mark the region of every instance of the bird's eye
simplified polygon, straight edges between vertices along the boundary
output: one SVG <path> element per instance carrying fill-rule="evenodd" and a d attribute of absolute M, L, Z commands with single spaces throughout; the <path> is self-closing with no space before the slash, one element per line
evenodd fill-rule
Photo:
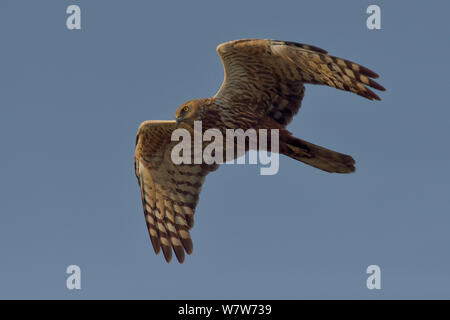
<path fill-rule="evenodd" d="M 186 106 L 182 109 L 186 112 L 190 111 L 189 110 L 189 107 L 187 106 Z"/>

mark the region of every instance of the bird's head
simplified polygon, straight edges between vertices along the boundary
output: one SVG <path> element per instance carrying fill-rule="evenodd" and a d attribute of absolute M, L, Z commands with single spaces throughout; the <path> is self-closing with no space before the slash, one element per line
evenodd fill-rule
<path fill-rule="evenodd" d="M 178 124 L 181 122 L 192 122 L 196 120 L 202 120 L 202 112 L 204 104 L 205 106 L 206 99 L 197 99 L 195 100 L 191 100 L 181 105 L 177 110 L 175 114 L 175 117 Z"/>

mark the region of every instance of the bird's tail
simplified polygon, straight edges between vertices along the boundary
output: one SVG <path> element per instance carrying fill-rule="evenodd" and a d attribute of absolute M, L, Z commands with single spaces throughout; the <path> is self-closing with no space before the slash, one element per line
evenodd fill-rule
<path fill-rule="evenodd" d="M 333 151 L 294 137 L 288 130 L 282 130 L 285 132 L 280 132 L 280 153 L 314 167 L 330 173 L 350 173 L 356 170 L 354 166 L 355 162 L 351 156 Z"/>

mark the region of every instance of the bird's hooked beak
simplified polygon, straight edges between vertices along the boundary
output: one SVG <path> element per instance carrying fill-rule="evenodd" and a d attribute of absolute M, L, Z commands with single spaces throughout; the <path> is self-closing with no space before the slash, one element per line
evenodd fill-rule
<path fill-rule="evenodd" d="M 180 116 L 176 118 L 176 124 L 179 125 L 181 121 L 182 121 L 184 117 L 180 115 Z"/>

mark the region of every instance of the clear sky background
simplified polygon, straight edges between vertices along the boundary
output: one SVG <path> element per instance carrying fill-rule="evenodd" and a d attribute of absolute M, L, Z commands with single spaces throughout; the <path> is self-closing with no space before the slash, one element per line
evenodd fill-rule
<path fill-rule="evenodd" d="M 1 0 L 0 13 L 0 298 L 132 298 L 137 299 L 194 298 L 366 298 L 450 298 L 450 207 L 449 203 L 450 159 L 449 54 L 450 44 L 449 3 L 444 1 L 240 1 L 35 1 Z M 221 42 L 248 37 L 281 39 L 317 45 L 335 55 L 361 63 L 380 74 L 379 82 L 387 88 L 380 102 L 372 102 L 355 95 L 322 86 L 308 86 L 302 109 L 288 128 L 299 137 L 353 156 L 357 162 L 357 171 L 350 175 L 331 175 L 282 156 L 278 175 L 260 177 L 258 165 L 225 165 L 207 177 L 200 198 L 193 231 L 194 251 L 181 266 L 175 261 L 169 264 L 153 253 L 146 227 L 133 162 L 135 135 L 140 122 L 149 119 L 173 119 L 176 108 L 187 99 L 213 96 L 223 80 L 223 70 L 215 49 Z M 66 7 L 77 3 L 82 9 L 82 31 L 66 29 Z M 66 268 L 73 263 L 81 267 L 82 290 L 66 290 Z M 382 30 L 366 29 L 366 7 L 378 3 L 382 12 Z M 381 290 L 366 289 L 366 268 L 373 263 L 381 267 Z"/>

